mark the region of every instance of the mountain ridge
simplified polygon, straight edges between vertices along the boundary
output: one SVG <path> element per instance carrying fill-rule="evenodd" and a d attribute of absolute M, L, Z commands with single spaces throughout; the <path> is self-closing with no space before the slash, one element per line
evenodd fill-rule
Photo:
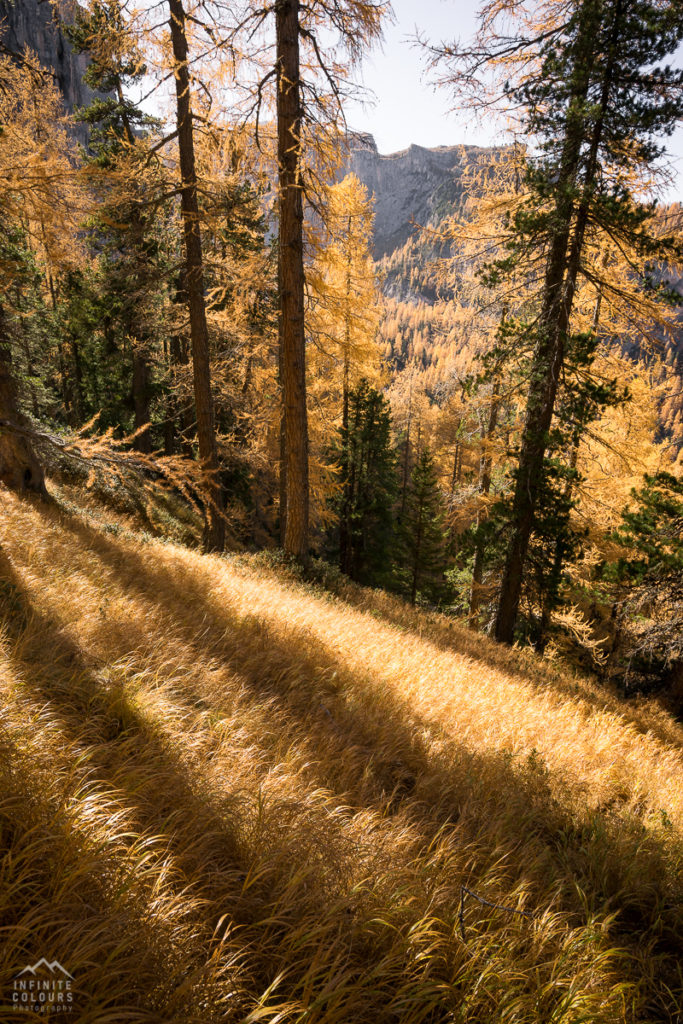
<path fill-rule="evenodd" d="M 346 166 L 347 171 L 355 174 L 375 198 L 375 217 L 373 255 L 378 260 L 406 243 L 419 226 L 432 222 L 440 212 L 455 205 L 464 194 L 464 177 L 474 164 L 486 165 L 503 148 L 459 144 L 429 148 L 414 144 L 390 154 L 380 154 L 373 136 L 368 133 L 358 133 L 352 143 Z"/>

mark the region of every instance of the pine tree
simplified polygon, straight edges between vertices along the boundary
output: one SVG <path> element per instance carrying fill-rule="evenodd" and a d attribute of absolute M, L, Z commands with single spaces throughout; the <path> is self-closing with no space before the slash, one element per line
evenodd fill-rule
<path fill-rule="evenodd" d="M 522 260 L 542 266 L 537 311 L 526 335 L 535 342 L 529 365 L 525 423 L 519 450 L 508 547 L 495 626 L 496 639 L 510 643 L 513 637 L 530 543 L 547 474 L 543 471 L 566 358 L 572 347 L 572 313 L 581 278 L 589 274 L 594 284 L 600 281 L 599 270 L 586 259 L 590 238 L 602 230 L 638 255 L 632 271 L 650 286 L 649 262 L 675 258 L 680 248 L 670 239 L 656 238 L 649 223 L 653 211 L 634 200 L 634 178 L 648 174 L 660 152 L 654 138 L 670 133 L 683 112 L 683 72 L 656 65 L 676 49 L 683 36 L 679 3 L 644 0 L 577 0 L 549 5 L 536 25 L 525 24 L 516 37 L 506 30 L 496 35 L 495 21 L 509 6 L 493 0 L 484 5 L 482 23 L 490 36 L 471 50 L 450 49 L 445 56 L 459 64 L 465 84 L 476 84 L 482 69 L 503 65 L 510 104 L 523 110 L 523 130 L 538 142 L 538 155 L 529 159 L 524 187 L 527 196 L 510 220 L 509 254 L 491 268 L 491 277 L 499 278 Z M 521 68 L 516 86 L 507 84 L 516 61 Z"/>
<path fill-rule="evenodd" d="M 83 80 L 99 95 L 88 107 L 78 112 L 77 118 L 89 126 L 88 146 L 84 154 L 91 186 L 98 199 L 97 211 L 91 219 L 91 247 L 97 254 L 101 269 L 91 301 L 101 308 L 101 321 L 107 325 L 107 339 L 90 353 L 90 372 L 103 357 L 111 364 L 116 358 L 124 365 L 107 368 L 122 382 L 118 389 L 107 388 L 107 401 L 99 422 L 101 427 L 112 425 L 127 427 L 131 414 L 137 450 L 151 452 L 152 436 L 149 428 L 152 396 L 158 387 L 154 380 L 154 364 L 161 339 L 168 333 L 168 324 L 161 312 L 171 260 L 164 230 L 168 204 L 156 198 L 165 192 L 164 175 L 156 161 L 149 161 L 149 151 L 160 138 L 158 119 L 151 117 L 129 98 L 130 90 L 140 85 L 147 71 L 137 41 L 125 18 L 119 0 L 93 0 L 87 10 L 79 8 L 73 25 L 65 29 L 76 52 L 87 52 L 90 60 Z M 89 294 L 90 274 L 82 274 L 71 290 L 72 301 Z"/>
<path fill-rule="evenodd" d="M 339 443 L 335 452 L 340 465 L 340 494 L 335 504 L 339 519 L 338 548 L 340 569 L 354 580 L 369 585 L 376 585 L 388 581 L 393 539 L 393 508 L 397 490 L 396 461 L 391 442 L 391 422 L 388 401 L 365 380 L 361 380 L 349 393 L 346 422 L 341 426 Z"/>
<path fill-rule="evenodd" d="M 438 599 L 442 583 L 446 558 L 443 522 L 444 516 L 436 466 L 431 452 L 426 448 L 420 453 L 413 470 L 404 510 L 399 519 L 398 526 L 403 552 L 401 574 L 405 579 L 411 603 L 415 604 L 419 595 L 430 600 Z"/>
<path fill-rule="evenodd" d="M 613 635 L 610 668 L 613 672 L 618 657 L 628 662 L 627 677 L 633 670 L 646 679 L 664 680 L 674 667 L 683 665 L 683 478 L 663 470 L 644 477 L 641 487 L 632 491 L 632 502 L 622 513 L 621 522 L 610 536 L 627 553 L 602 567 L 602 582 L 612 587 L 614 601 L 612 621 L 617 624 Z"/>
<path fill-rule="evenodd" d="M 622 525 L 611 535 L 619 544 L 631 550 L 631 556 L 621 558 L 618 563 L 619 575 L 639 585 L 670 589 L 679 599 L 683 598 L 683 479 L 664 470 L 652 475 L 645 475 L 642 487 L 631 494 L 637 505 L 625 509 L 622 514 Z"/>

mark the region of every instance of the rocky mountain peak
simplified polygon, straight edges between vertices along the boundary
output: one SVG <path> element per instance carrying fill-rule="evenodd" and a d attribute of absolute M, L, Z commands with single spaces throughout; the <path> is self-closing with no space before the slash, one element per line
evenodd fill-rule
<path fill-rule="evenodd" d="M 405 243 L 418 225 L 432 222 L 458 202 L 464 193 L 463 177 L 473 163 L 490 163 L 495 150 L 487 147 L 457 145 L 428 148 L 413 144 L 406 149 L 390 154 L 380 154 L 372 135 L 361 134 L 353 142 L 347 164 L 347 170 L 355 173 L 375 198 L 374 254 L 379 259 Z"/>

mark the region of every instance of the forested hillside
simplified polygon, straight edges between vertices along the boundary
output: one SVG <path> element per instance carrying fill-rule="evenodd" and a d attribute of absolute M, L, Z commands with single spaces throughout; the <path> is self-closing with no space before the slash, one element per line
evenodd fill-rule
<path fill-rule="evenodd" d="M 397 154 L 379 155 L 372 137 L 353 138 L 347 167 L 364 184 L 374 199 L 373 253 L 376 258 L 383 297 L 379 331 L 383 357 L 401 367 L 411 361 L 423 366 L 427 388 L 433 390 L 455 373 L 467 373 L 482 353 L 469 320 L 464 320 L 456 298 L 468 304 L 473 298 L 462 293 L 453 277 L 442 273 L 445 254 L 453 262 L 468 254 L 450 246 L 448 224 L 466 215 L 483 191 L 482 185 L 504 155 L 499 149 L 467 146 L 453 146 L 430 150 L 415 146 Z M 658 409 L 661 434 L 678 454 L 683 446 L 683 361 L 680 326 L 658 336 L 654 324 L 641 323 L 638 330 L 610 339 L 615 351 L 625 353 L 637 365 L 646 368 L 663 387 Z M 674 290 L 683 296 L 680 271 L 673 266 L 660 271 Z M 658 215 L 663 223 L 680 222 L 679 204 L 661 207 Z M 683 311 L 676 318 L 683 323 Z"/>
<path fill-rule="evenodd" d="M 163 0 L 135 5 L 122 0 L 0 1 L 0 537 L 0 1020 L 44 1021 L 52 1014 L 100 1024 L 683 1024 L 683 461 L 681 411 L 683 224 L 680 207 L 657 201 L 674 183 L 666 149 L 683 113 L 681 0 L 481 0 L 473 40 L 418 42 L 429 74 L 457 108 L 507 126 L 500 148 L 412 146 L 387 158 L 347 123 L 370 54 L 393 17 L 389 0 Z"/>
<path fill-rule="evenodd" d="M 331 12 L 245 7 L 237 21 L 219 0 L 204 12 L 174 0 L 163 18 L 107 0 L 40 8 L 28 0 L 8 8 L 0 91 L 3 291 L 0 309 L 1 477 L 10 486 L 46 493 L 45 474 L 59 452 L 61 473 L 116 479 L 123 492 L 173 489 L 204 516 L 200 540 L 206 550 L 277 548 L 304 564 L 315 554 L 353 579 L 468 618 L 469 625 L 565 658 L 629 689 L 675 689 L 681 655 L 680 305 L 680 209 L 656 205 L 659 146 L 677 119 L 681 75 L 664 66 L 659 83 L 594 70 L 589 50 L 612 15 L 598 5 L 590 43 L 580 3 L 545 36 L 519 38 L 534 74 L 520 86 L 516 143 L 496 149 L 413 147 L 387 158 L 378 154 L 371 137 L 346 135 L 343 99 L 364 49 L 381 36 L 383 6 L 335 0 Z M 665 4 L 654 40 L 640 6 L 615 28 L 625 67 L 663 59 L 681 27 Z M 432 51 L 448 70 L 462 60 L 473 106 L 480 68 L 506 64 L 504 40 L 494 33 L 495 3 L 481 67 L 469 52 Z M 564 143 L 575 151 L 565 185 L 558 185 Z M 338 46 L 320 47 L 328 17 L 340 34 Z M 595 121 L 600 89 L 616 98 Z M 580 124 L 565 120 L 573 102 L 585 105 Z M 573 75 L 582 81 L 575 100 L 566 92 Z M 551 103 L 548 81 L 560 83 Z"/>

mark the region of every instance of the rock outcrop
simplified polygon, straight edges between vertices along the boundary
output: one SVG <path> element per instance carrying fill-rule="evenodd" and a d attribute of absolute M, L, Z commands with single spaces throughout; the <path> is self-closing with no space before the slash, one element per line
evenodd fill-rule
<path fill-rule="evenodd" d="M 4 48 L 13 53 L 20 53 L 27 47 L 36 53 L 42 66 L 52 73 L 64 99 L 67 110 L 71 113 L 76 107 L 89 105 L 94 95 L 83 81 L 83 75 L 87 66 L 87 56 L 74 53 L 62 28 L 63 23 L 71 22 L 77 5 L 71 0 L 58 0 L 54 4 L 48 0 L 0 0 L 0 36 Z"/>
<path fill-rule="evenodd" d="M 393 154 L 383 155 L 378 152 L 374 138 L 370 135 L 359 135 L 351 150 L 347 166 L 363 182 L 375 199 L 374 254 L 378 258 L 405 244 L 417 225 L 431 223 L 452 208 L 464 192 L 463 176 L 473 163 L 483 164 L 490 163 L 495 150 L 486 147 L 466 146 L 446 146 L 430 149 L 415 145 Z"/>

